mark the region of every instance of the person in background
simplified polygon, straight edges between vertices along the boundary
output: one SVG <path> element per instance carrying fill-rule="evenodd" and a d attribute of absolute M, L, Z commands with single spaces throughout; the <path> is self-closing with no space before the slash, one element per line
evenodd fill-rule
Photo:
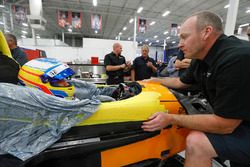
<path fill-rule="evenodd" d="M 113 46 L 113 51 L 105 56 L 104 60 L 104 64 L 106 68 L 106 74 L 108 75 L 107 82 L 108 85 L 123 83 L 124 81 L 124 72 L 128 71 L 131 67 L 131 62 L 126 62 L 125 57 L 121 55 L 122 49 L 122 47 L 120 43 L 114 43 Z"/>
<path fill-rule="evenodd" d="M 247 35 L 250 42 L 250 24 L 247 29 Z"/>
<path fill-rule="evenodd" d="M 12 55 L 15 60 L 22 66 L 23 65 L 27 62 L 28 62 L 28 59 L 26 54 L 21 50 L 19 46 L 17 46 L 17 41 L 16 37 L 12 34 L 5 34 L 5 37 L 9 47 Z"/>
<path fill-rule="evenodd" d="M 131 72 L 131 80 L 134 81 L 146 79 L 149 79 L 152 75 L 154 73 L 157 71 L 156 63 L 154 59 L 150 58 L 148 54 L 149 52 L 149 46 L 147 45 L 143 45 L 141 48 L 141 56 L 137 57 L 133 62 L 133 64 Z"/>
<path fill-rule="evenodd" d="M 177 56 L 173 56 L 169 61 L 167 67 L 167 72 L 169 77 L 177 77 L 179 75 L 179 71 L 177 70 L 175 66 L 175 62 L 177 58 Z"/>
<path fill-rule="evenodd" d="M 248 42 L 239 39 L 233 36 L 226 36 L 223 32 L 223 28 L 222 19 L 217 15 L 208 11 L 203 11 L 192 15 L 185 20 L 180 29 L 180 38 L 179 47 L 184 52 L 185 58 L 192 59 L 191 65 L 184 74 L 179 77 L 173 78 L 166 77 L 162 79 L 160 78 L 150 79 L 156 82 L 159 82 L 170 88 L 185 88 L 195 83 L 201 83 L 202 87 L 202 91 L 206 98 L 213 108 L 213 114 L 200 114 L 188 115 L 170 114 L 162 112 L 156 113 L 149 117 L 149 120 L 143 123 L 142 128 L 146 131 L 152 131 L 159 130 L 169 125 L 176 125 L 188 128 L 192 130 L 188 135 L 186 139 L 185 162 L 185 167 L 212 167 L 212 158 L 217 157 L 223 160 L 227 159 L 240 165 L 250 165 L 250 111 L 249 107 L 250 81 L 250 71 L 250 46 Z"/>
<path fill-rule="evenodd" d="M 72 24 L 73 28 L 79 29 L 80 27 L 81 29 L 81 19 L 79 15 L 81 14 L 79 13 L 73 12 L 74 14 L 72 18 Z"/>
<path fill-rule="evenodd" d="M 180 71 L 179 72 L 179 76 L 182 75 L 183 72 L 190 66 L 191 60 L 192 59 L 185 58 L 183 52 L 180 50 L 178 54 L 174 65 L 175 65 L 176 70 Z"/>
<path fill-rule="evenodd" d="M 178 75 L 179 77 L 185 73 L 185 72 L 190 65 L 192 60 L 188 58 L 185 58 L 184 54 L 182 50 L 179 50 L 176 61 L 175 62 L 175 67 L 178 71 Z M 177 89 L 175 90 L 185 95 L 194 95 L 200 93 L 200 85 L 198 84 L 193 84 L 193 85 L 187 88 L 183 89 L 179 90 L 181 89 Z"/>

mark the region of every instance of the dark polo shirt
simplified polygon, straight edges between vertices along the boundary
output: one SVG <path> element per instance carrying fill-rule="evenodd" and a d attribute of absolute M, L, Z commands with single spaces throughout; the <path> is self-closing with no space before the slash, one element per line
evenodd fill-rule
<path fill-rule="evenodd" d="M 117 56 L 112 52 L 109 54 L 105 55 L 104 62 L 105 66 L 111 65 L 114 66 L 119 65 L 126 64 L 126 62 L 125 57 L 121 55 Z M 107 83 L 110 84 L 118 84 L 124 82 L 124 78 L 123 80 L 124 74 L 123 69 L 118 69 L 120 70 L 112 71 L 106 71 L 106 73 L 108 76 Z"/>
<path fill-rule="evenodd" d="M 11 49 L 11 51 L 12 55 L 15 60 L 22 66 L 27 62 L 28 62 L 28 59 L 26 54 L 22 51 L 20 47 L 15 47 L 17 48 Z"/>
<path fill-rule="evenodd" d="M 193 60 L 190 66 L 184 74 L 179 78 L 182 82 L 187 84 L 200 83 L 204 94 L 212 106 L 214 110 L 215 114 L 226 118 L 230 118 L 239 119 L 243 120 L 243 123 L 250 126 L 250 97 L 249 99 L 250 91 L 250 46 L 249 42 L 241 40 L 233 36 L 229 37 L 223 34 L 219 37 L 215 43 L 209 51 L 204 60 Z"/>
<path fill-rule="evenodd" d="M 149 57 L 146 59 L 143 58 L 143 56 L 139 56 L 141 57 L 137 57 L 133 62 L 133 66 L 132 66 L 135 71 L 135 78 L 136 82 L 138 80 L 148 79 L 152 76 L 153 72 L 151 68 L 147 67 L 147 62 L 152 62 L 152 63 L 155 67 L 157 66 L 155 60 Z"/>

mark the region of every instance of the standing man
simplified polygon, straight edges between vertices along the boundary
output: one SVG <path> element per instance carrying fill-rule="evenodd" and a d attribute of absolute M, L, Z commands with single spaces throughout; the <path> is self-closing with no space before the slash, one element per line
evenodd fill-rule
<path fill-rule="evenodd" d="M 16 37 L 12 34 L 5 34 L 5 37 L 9 47 L 11 51 L 11 53 L 13 57 L 21 66 L 25 64 L 28 60 L 27 56 L 17 45 L 17 41 Z"/>
<path fill-rule="evenodd" d="M 152 75 L 154 73 L 157 71 L 156 62 L 155 63 L 154 59 L 150 58 L 148 54 L 149 52 L 149 46 L 147 45 L 143 45 L 141 48 L 141 56 L 136 58 L 133 62 L 133 67 L 131 71 L 131 80 L 134 81 L 146 79 L 149 79 Z"/>
<path fill-rule="evenodd" d="M 161 129 L 171 124 L 177 125 L 188 128 L 192 130 L 187 137 L 186 142 L 185 163 L 185 167 L 212 167 L 212 158 L 218 157 L 224 160 L 229 159 L 231 162 L 250 164 L 250 111 L 249 107 L 250 81 L 250 46 L 248 42 L 239 39 L 233 36 L 226 36 L 223 32 L 222 19 L 214 13 L 208 11 L 205 11 L 194 14 L 185 20 L 180 29 L 180 37 L 179 48 L 183 51 L 186 58 L 192 59 L 191 65 L 182 76 L 175 78 L 153 79 L 171 88 L 184 88 L 196 83 L 201 83 L 203 93 L 214 110 L 213 114 L 182 115 L 162 113 L 156 113 L 151 116 L 148 121 L 144 122 L 142 128 L 146 131 L 153 131 Z"/>
<path fill-rule="evenodd" d="M 126 63 L 125 57 L 121 55 L 122 49 L 122 47 L 120 43 L 114 43 L 113 46 L 113 51 L 105 56 L 104 61 L 104 63 L 106 67 L 106 74 L 108 75 L 107 84 L 109 85 L 123 83 L 124 81 L 124 71 L 128 71 L 131 67 L 131 63 L 129 62 Z"/>
<path fill-rule="evenodd" d="M 250 25 L 249 25 L 247 31 L 247 35 L 250 42 Z"/>

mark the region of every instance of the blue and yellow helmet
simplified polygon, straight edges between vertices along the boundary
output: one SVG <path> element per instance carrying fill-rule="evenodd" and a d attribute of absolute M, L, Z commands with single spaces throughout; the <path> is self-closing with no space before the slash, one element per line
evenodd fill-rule
<path fill-rule="evenodd" d="M 25 86 L 34 87 L 39 89 L 48 94 L 54 95 L 58 97 L 73 99 L 74 94 L 75 90 L 74 86 L 70 84 L 67 80 L 70 77 L 74 74 L 74 72 L 68 65 L 61 62 L 55 59 L 49 58 L 37 58 L 39 59 L 34 59 L 30 61 L 23 65 L 19 72 L 18 76 L 20 84 Z"/>

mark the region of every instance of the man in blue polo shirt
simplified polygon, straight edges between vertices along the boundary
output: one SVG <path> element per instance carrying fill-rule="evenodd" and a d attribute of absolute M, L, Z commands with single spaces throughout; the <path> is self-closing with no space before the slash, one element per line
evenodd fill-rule
<path fill-rule="evenodd" d="M 156 62 L 155 63 L 154 59 L 150 58 L 148 54 L 149 53 L 149 49 L 148 45 L 143 45 L 141 48 L 141 56 L 136 58 L 133 62 L 133 64 L 131 72 L 131 80 L 134 81 L 146 79 L 149 79 L 152 75 L 154 73 L 157 71 Z"/>
<path fill-rule="evenodd" d="M 19 46 L 17 46 L 17 41 L 16 37 L 12 34 L 5 34 L 5 37 L 9 47 L 12 55 L 15 60 L 22 66 L 23 65 L 27 62 L 28 62 L 28 59 L 26 54 L 21 50 Z"/>

